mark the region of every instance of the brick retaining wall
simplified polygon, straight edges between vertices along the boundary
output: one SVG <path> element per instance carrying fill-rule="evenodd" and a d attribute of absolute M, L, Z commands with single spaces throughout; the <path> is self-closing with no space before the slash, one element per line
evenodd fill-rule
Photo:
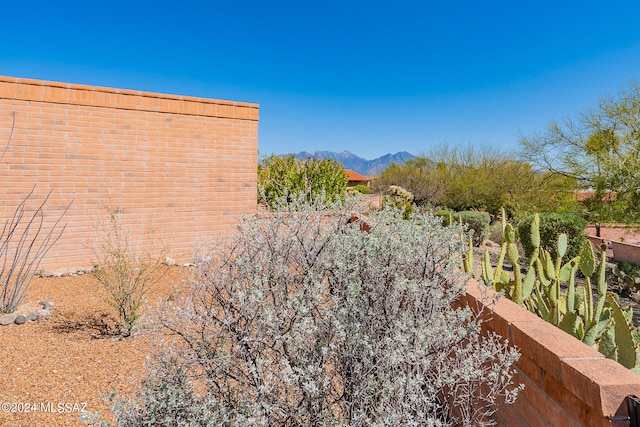
<path fill-rule="evenodd" d="M 594 349 L 507 299 L 502 297 L 496 304 L 485 304 L 481 301 L 492 301 L 493 292 L 472 279 L 467 286 L 467 294 L 460 303 L 476 310 L 483 307 L 487 328 L 503 336 L 521 352 L 521 357 L 516 364 L 517 370 L 515 381 L 526 385 L 514 405 L 501 407 L 497 414 L 498 425 L 511 427 L 530 426 L 575 427 L 579 426 L 600 427 L 618 427 L 629 426 L 628 422 L 611 421 L 609 417 L 627 415 L 625 400 L 626 395 L 640 396 L 640 377 L 616 362 L 606 358 Z"/>
<path fill-rule="evenodd" d="M 94 257 L 93 246 L 96 224 L 107 216 L 107 209 L 122 209 L 124 222 L 138 240 L 149 243 L 150 232 L 169 247 L 169 255 L 178 260 L 189 261 L 195 245 L 203 240 L 228 235 L 233 230 L 239 215 L 256 213 L 256 180 L 258 116 L 258 105 L 254 104 L 7 77 L 0 76 L 0 153 L 14 130 L 10 146 L 0 165 L 0 220 L 8 218 L 19 202 L 36 185 L 31 207 L 52 191 L 44 213 L 49 223 L 58 216 L 67 204 L 72 203 L 64 219 L 67 228 L 59 241 L 48 254 L 41 267 L 49 269 L 91 264 Z"/>

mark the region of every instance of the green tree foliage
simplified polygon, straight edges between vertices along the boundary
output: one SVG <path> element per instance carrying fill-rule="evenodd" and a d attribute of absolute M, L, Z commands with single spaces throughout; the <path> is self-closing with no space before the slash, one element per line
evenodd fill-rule
<path fill-rule="evenodd" d="M 479 247 L 488 236 L 491 219 L 489 214 L 485 212 L 471 211 L 460 211 L 462 212 L 457 212 L 452 215 L 453 221 L 455 222 L 459 221 L 469 229 L 473 231 L 473 235 L 472 242 L 475 247 Z"/>
<path fill-rule="evenodd" d="M 384 170 L 380 176 L 372 181 L 372 190 L 380 193 L 387 192 L 388 188 L 393 185 L 401 187 L 413 194 L 415 203 L 419 206 L 434 204 L 438 204 L 445 189 L 445 184 L 442 180 L 443 176 L 437 172 L 435 164 L 425 157 L 418 157 L 408 161 L 402 165 L 393 164 Z"/>
<path fill-rule="evenodd" d="M 372 192 L 371 188 L 365 185 L 360 184 L 350 188 L 349 190 L 353 193 L 358 192 L 356 193 L 365 194 L 371 194 Z"/>
<path fill-rule="evenodd" d="M 574 208 L 572 192 L 575 186 L 571 179 L 547 173 L 536 172 L 530 164 L 510 157 L 488 148 L 475 149 L 471 146 L 464 149 L 449 148 L 445 146 L 436 149 L 427 155 L 419 157 L 400 166 L 393 165 L 386 169 L 372 184 L 377 191 L 384 191 L 391 185 L 399 185 L 411 192 L 414 196 L 414 202 L 421 206 L 445 206 L 456 211 L 471 210 L 485 210 L 492 214 L 499 214 L 501 207 L 505 207 L 511 216 L 520 217 L 536 211 L 570 210 Z"/>
<path fill-rule="evenodd" d="M 258 196 L 259 202 L 273 208 L 279 198 L 285 198 L 290 201 L 293 194 L 304 193 L 309 201 L 323 193 L 328 201 L 334 201 L 344 195 L 347 186 L 348 178 L 341 163 L 330 159 L 310 159 L 300 160 L 293 155 L 285 156 L 272 155 L 262 160 L 258 167 Z"/>
<path fill-rule="evenodd" d="M 550 210 L 561 209 L 571 202 L 570 190 L 574 187 L 569 180 L 538 173 L 527 163 L 513 158 L 489 148 L 476 149 L 471 146 L 464 149 L 442 147 L 431 154 L 431 158 L 437 162 L 439 171 L 444 176 L 443 180 L 447 185 L 440 204 L 457 211 L 482 209 L 497 216 L 503 206 L 511 216 L 520 217 L 529 213 L 546 208 Z"/>
<path fill-rule="evenodd" d="M 640 201 L 640 130 L 640 85 L 632 82 L 615 97 L 604 97 L 595 108 L 589 109 L 580 114 L 574 119 L 567 119 L 561 123 L 552 121 L 542 133 L 521 137 L 522 157 L 526 160 L 556 176 L 565 176 L 577 180 L 583 187 L 592 189 L 594 194 L 585 205 L 594 220 L 601 221 L 618 220 L 638 220 L 637 206 Z"/>

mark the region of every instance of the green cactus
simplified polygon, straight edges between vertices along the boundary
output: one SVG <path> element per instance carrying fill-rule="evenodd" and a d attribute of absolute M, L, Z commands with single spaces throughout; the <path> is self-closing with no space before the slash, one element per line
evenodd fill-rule
<path fill-rule="evenodd" d="M 463 268 L 465 272 L 469 274 L 473 277 L 475 277 L 473 270 L 473 241 L 472 237 L 468 237 L 468 252 L 465 254 L 463 254 Z"/>
<path fill-rule="evenodd" d="M 512 300 L 521 305 L 531 296 L 535 285 L 535 276 L 531 267 L 523 279 L 521 272 L 521 267 L 519 261 L 519 252 L 516 244 L 515 235 L 515 231 L 511 225 L 505 221 L 506 215 L 504 209 L 502 209 L 502 223 L 503 241 L 498 261 L 495 270 L 491 265 L 488 250 L 485 250 L 482 266 L 482 278 L 485 283 L 497 291 L 502 291 Z M 513 268 L 514 274 L 513 280 L 507 273 L 503 271 L 505 256 Z M 531 263 L 535 262 L 539 245 L 539 233 L 538 235 L 536 251 Z"/>
<path fill-rule="evenodd" d="M 448 214 L 446 218 L 446 226 L 450 226 L 453 225 L 453 212 L 448 212 Z"/>
<path fill-rule="evenodd" d="M 606 296 L 607 309 L 611 311 L 612 322 L 614 326 L 607 331 L 598 342 L 598 350 L 607 357 L 616 360 L 624 366 L 639 374 L 640 369 L 640 365 L 637 352 L 638 348 L 639 338 L 637 329 L 633 327 L 632 320 L 632 308 L 622 309 L 619 303 L 617 295 L 609 292 Z"/>
<path fill-rule="evenodd" d="M 559 234 L 556 244 L 556 256 L 554 260 L 549 252 L 541 248 L 539 228 L 539 215 L 535 215 L 531 225 L 530 239 L 534 248 L 527 271 L 523 280 L 513 227 L 504 220 L 506 216 L 503 209 L 502 216 L 503 243 L 495 270 L 491 265 L 488 250 L 484 252 L 481 277 L 485 284 L 497 291 L 501 291 L 511 300 L 527 308 L 549 322 L 598 350 L 607 357 L 615 360 L 636 373 L 640 373 L 640 361 L 637 355 L 638 346 L 640 342 L 640 332 L 632 325 L 632 310 L 622 310 L 615 295 L 607 291 L 607 285 L 605 276 L 606 260 L 606 247 L 601 247 L 601 256 L 597 279 L 597 287 L 598 301 L 594 303 L 591 278 L 596 270 L 596 260 L 592 246 L 588 241 L 583 244 L 578 256 L 563 263 L 563 259 L 568 251 L 568 237 L 564 234 Z M 585 278 L 585 286 L 576 286 L 575 278 L 579 270 Z M 502 269 L 505 258 L 513 267 L 513 277 Z"/>

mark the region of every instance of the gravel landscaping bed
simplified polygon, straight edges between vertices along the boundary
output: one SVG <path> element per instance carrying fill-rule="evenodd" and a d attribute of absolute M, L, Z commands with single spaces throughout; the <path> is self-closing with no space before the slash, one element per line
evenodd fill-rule
<path fill-rule="evenodd" d="M 168 298 L 176 285 L 189 278 L 189 268 L 172 267 L 157 285 L 157 291 L 150 296 L 142 329 L 130 339 L 118 339 L 116 322 L 111 308 L 105 301 L 105 293 L 92 274 L 62 277 L 34 278 L 23 305 L 26 311 L 42 308 L 41 301 L 51 301 L 53 305 L 49 314 L 23 324 L 0 325 L 0 370 L 2 377 L 0 384 L 0 425 L 4 427 L 31 426 L 83 426 L 79 419 L 81 411 L 101 412 L 107 409 L 103 396 L 113 391 L 119 394 L 134 393 L 145 376 L 145 363 L 158 348 L 162 333 L 153 327 L 153 314 L 159 300 Z"/>

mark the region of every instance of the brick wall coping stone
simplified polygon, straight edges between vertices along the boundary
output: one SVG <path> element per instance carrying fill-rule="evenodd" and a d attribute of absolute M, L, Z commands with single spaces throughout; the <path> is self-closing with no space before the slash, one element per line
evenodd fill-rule
<path fill-rule="evenodd" d="M 475 310 L 483 309 L 485 324 L 488 329 L 498 333 L 518 348 L 522 356 L 516 364 L 519 374 L 545 395 L 547 400 L 539 399 L 539 394 L 529 400 L 533 406 L 539 405 L 536 412 L 548 417 L 553 414 L 571 419 L 576 425 L 611 426 L 610 417 L 628 415 L 624 397 L 631 395 L 640 396 L 640 377 L 615 361 L 606 358 L 599 352 L 506 298 L 502 298 L 492 303 L 497 293 L 472 279 L 468 282 L 467 293 L 462 302 Z M 525 400 L 528 393 L 525 385 Z M 530 425 L 527 421 L 521 425 Z M 547 421 L 554 425 L 552 419 Z"/>
<path fill-rule="evenodd" d="M 250 120 L 259 121 L 259 105 L 251 103 L 220 100 L 133 90 L 29 79 L 4 76 L 0 76 L 0 98 L 28 101 L 37 101 L 61 104 L 82 105 L 141 111 L 173 113 L 180 114 Z"/>

